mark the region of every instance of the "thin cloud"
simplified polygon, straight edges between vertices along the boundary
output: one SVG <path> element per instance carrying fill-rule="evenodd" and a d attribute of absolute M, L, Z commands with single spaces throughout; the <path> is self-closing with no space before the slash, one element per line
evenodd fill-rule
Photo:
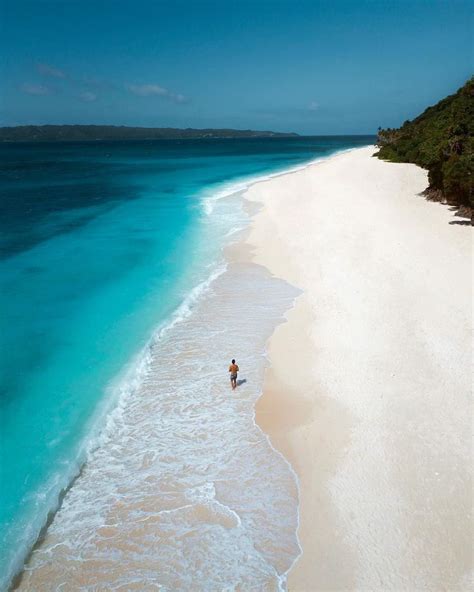
<path fill-rule="evenodd" d="M 161 86 L 154 84 L 146 84 L 142 85 L 127 85 L 127 89 L 134 94 L 145 97 L 152 96 L 168 96 L 169 91 Z"/>
<path fill-rule="evenodd" d="M 97 100 L 97 96 L 95 93 L 88 91 L 84 91 L 79 94 L 79 98 L 84 102 L 93 102 Z"/>
<path fill-rule="evenodd" d="M 62 79 L 66 78 L 66 74 L 64 71 L 57 68 L 49 64 L 45 63 L 37 63 L 37 69 L 40 74 L 47 77 L 58 78 Z"/>
<path fill-rule="evenodd" d="M 315 101 L 311 101 L 308 106 L 308 110 L 313 111 L 315 111 L 319 109 L 319 103 Z"/>
<path fill-rule="evenodd" d="M 145 84 L 141 85 L 129 84 L 131 85 L 126 85 L 126 89 L 133 94 L 143 97 L 151 97 L 155 96 L 167 98 L 167 99 L 180 104 L 188 102 L 188 100 L 183 94 L 175 93 L 159 85 L 155 84 Z"/>
<path fill-rule="evenodd" d="M 44 96 L 49 95 L 53 92 L 51 88 L 41 84 L 37 84 L 23 83 L 20 88 L 24 93 L 31 95 L 40 96 Z"/>

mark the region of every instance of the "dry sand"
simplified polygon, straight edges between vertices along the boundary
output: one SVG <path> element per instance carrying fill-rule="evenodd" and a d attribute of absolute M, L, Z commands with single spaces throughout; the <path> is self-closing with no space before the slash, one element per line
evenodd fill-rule
<path fill-rule="evenodd" d="M 300 482 L 300 538 L 303 552 L 290 574 L 289 592 L 333 590 L 408 590 L 451 591 L 468 589 L 472 549 L 471 427 L 472 227 L 458 224 L 451 209 L 416 196 L 427 186 L 426 172 L 413 165 L 384 163 L 372 157 L 373 146 L 340 154 L 302 170 L 252 186 L 245 197 L 264 206 L 255 216 L 248 241 L 255 249 L 255 261 L 303 291 L 288 315 L 288 323 L 279 326 L 269 342 L 270 369 L 266 374 L 264 394 L 257 405 L 257 421 L 296 469 Z"/>

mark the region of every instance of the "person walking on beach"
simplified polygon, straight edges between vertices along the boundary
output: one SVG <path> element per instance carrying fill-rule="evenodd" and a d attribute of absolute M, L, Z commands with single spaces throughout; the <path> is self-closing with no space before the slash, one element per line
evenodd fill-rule
<path fill-rule="evenodd" d="M 231 363 L 229 367 L 230 376 L 231 384 L 233 391 L 236 387 L 237 385 L 237 374 L 239 370 L 239 366 L 235 363 L 235 359 L 232 359 Z"/>

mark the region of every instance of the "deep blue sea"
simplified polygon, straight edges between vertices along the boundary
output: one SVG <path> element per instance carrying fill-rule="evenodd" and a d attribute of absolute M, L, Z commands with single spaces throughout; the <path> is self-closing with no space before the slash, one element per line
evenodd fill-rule
<path fill-rule="evenodd" d="M 119 381 L 159 326 L 163 326 L 194 288 L 214 273 L 224 244 L 236 225 L 231 212 L 213 220 L 213 203 L 256 179 L 303 164 L 341 150 L 373 143 L 373 137 L 349 136 L 260 139 L 20 144 L 0 145 L 1 243 L 0 277 L 1 341 L 0 411 L 1 415 L 0 588 L 4 587 L 21 565 L 62 492 L 78 473 L 91 446 L 97 446 L 100 431 L 123 383 Z"/>

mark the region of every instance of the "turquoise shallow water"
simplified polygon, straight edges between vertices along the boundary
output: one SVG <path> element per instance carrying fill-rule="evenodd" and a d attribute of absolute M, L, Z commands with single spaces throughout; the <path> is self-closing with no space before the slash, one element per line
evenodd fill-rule
<path fill-rule="evenodd" d="M 1 434 L 0 585 L 4 586 L 19 567 L 62 491 L 77 473 L 104 422 L 107 414 L 124 383 L 117 380 L 147 343 L 156 327 L 165 323 L 194 287 L 218 270 L 222 244 L 242 220 L 214 210 L 212 201 L 261 176 L 293 167 L 340 150 L 371 143 L 371 137 L 273 139 L 7 145 L 1 146 L 1 221 L 0 304 L 2 312 L 0 399 Z"/>

